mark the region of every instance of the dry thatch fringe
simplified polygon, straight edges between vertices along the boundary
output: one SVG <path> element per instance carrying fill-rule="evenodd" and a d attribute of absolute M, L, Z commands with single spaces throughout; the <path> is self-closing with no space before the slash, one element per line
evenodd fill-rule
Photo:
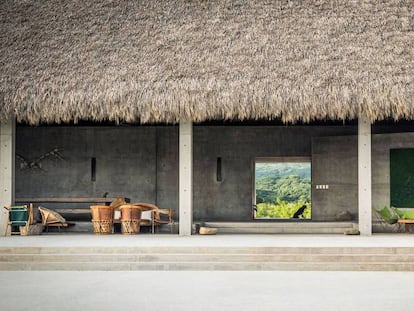
<path fill-rule="evenodd" d="M 267 119 L 280 118 L 285 122 L 310 121 L 316 119 L 347 119 L 363 116 L 371 121 L 387 118 L 414 119 L 414 1 L 385 0 L 337 1 L 332 0 L 310 1 L 196 1 L 173 0 L 157 1 L 28 1 L 1 1 L 0 6 L 0 24 L 4 30 L 0 34 L 0 121 L 13 116 L 30 124 L 75 121 L 83 119 L 137 122 L 175 122 L 185 119 L 200 121 L 211 119 Z"/>

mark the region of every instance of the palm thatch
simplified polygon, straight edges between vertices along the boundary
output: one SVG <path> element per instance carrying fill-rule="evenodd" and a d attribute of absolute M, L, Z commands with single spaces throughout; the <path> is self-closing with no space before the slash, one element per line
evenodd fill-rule
<path fill-rule="evenodd" d="M 100 0 L 3 0 L 0 4 L 0 120 L 15 116 L 18 120 L 31 123 L 76 121 L 81 119 L 138 122 L 176 122 L 180 120 L 199 121 L 213 119 L 263 119 L 281 118 L 284 122 L 307 121 L 315 119 L 345 119 L 363 116 L 372 121 L 388 117 L 414 119 L 414 1 L 410 0 L 237 0 L 233 1 L 219 0 L 129 0 L 122 1 Z"/>

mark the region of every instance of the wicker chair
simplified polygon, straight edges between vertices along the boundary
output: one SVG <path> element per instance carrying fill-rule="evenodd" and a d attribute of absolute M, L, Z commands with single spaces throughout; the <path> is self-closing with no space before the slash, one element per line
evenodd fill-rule
<path fill-rule="evenodd" d="M 171 233 L 173 233 L 174 227 L 174 221 L 173 217 L 174 215 L 174 210 L 170 209 L 162 209 L 155 205 L 150 203 L 134 203 L 134 205 L 140 206 L 142 210 L 141 221 L 141 226 L 151 226 L 151 232 L 154 233 L 156 232 L 158 227 L 162 225 L 170 225 Z"/>

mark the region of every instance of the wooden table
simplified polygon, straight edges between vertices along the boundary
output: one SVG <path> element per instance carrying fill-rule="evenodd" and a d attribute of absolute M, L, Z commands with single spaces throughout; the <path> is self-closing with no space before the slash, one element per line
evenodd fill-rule
<path fill-rule="evenodd" d="M 398 223 L 403 223 L 404 225 L 404 232 L 406 233 L 410 233 L 409 226 L 413 224 L 414 224 L 414 219 L 398 219 Z"/>

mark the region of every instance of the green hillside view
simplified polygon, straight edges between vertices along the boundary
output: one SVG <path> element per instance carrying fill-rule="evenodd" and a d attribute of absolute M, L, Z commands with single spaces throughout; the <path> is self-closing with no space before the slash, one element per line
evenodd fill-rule
<path fill-rule="evenodd" d="M 304 205 L 308 206 L 299 218 L 311 218 L 311 168 L 310 163 L 283 162 L 285 163 L 256 163 L 256 203 L 257 207 L 256 214 L 256 218 L 292 218 L 297 210 Z"/>
<path fill-rule="evenodd" d="M 271 177 L 278 177 L 295 175 L 304 178 L 311 178 L 311 169 L 310 163 L 306 162 L 284 162 L 282 163 L 256 163 L 256 178 Z"/>

